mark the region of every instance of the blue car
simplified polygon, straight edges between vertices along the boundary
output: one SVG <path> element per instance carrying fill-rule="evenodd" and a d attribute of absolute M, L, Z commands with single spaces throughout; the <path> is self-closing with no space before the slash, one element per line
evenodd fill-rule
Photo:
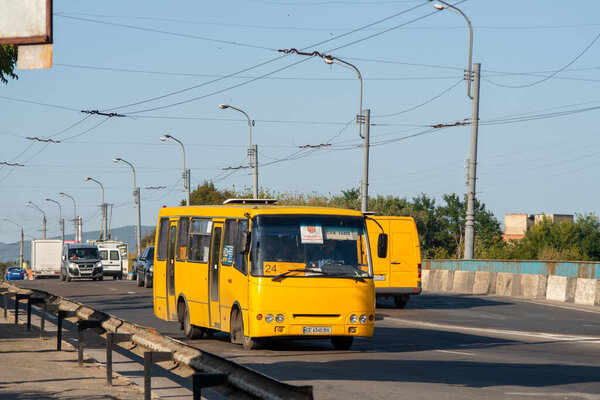
<path fill-rule="evenodd" d="M 19 267 L 8 267 L 5 273 L 4 279 L 7 280 L 24 280 L 25 278 L 25 273 L 23 269 Z"/>

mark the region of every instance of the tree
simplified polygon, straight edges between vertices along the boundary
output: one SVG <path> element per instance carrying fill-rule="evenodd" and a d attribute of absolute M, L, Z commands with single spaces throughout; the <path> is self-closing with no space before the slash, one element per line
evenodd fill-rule
<path fill-rule="evenodd" d="M 14 68 L 17 61 L 17 47 L 12 45 L 0 45 L 0 81 L 5 84 L 9 83 L 7 77 L 14 79 L 18 79 L 18 76 L 14 72 Z"/>
<path fill-rule="evenodd" d="M 549 218 L 545 218 L 536 224 L 527 232 L 521 241 L 513 243 L 512 258 L 547 260 L 594 261 L 600 260 L 600 222 L 596 216 L 591 214 L 577 214 L 575 222 L 565 221 L 554 223 Z"/>
<path fill-rule="evenodd" d="M 204 181 L 202 185 L 200 185 L 190 193 L 190 205 L 215 205 L 222 204 L 227 199 L 236 197 L 235 191 L 231 190 L 220 190 L 215 187 L 213 181 Z M 185 201 L 181 200 L 181 205 L 185 205 Z"/>

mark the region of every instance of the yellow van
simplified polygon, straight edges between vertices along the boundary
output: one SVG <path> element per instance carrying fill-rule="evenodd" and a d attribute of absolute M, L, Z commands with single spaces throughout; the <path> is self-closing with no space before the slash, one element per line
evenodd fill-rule
<path fill-rule="evenodd" d="M 377 216 L 367 216 L 367 229 L 370 238 L 377 238 L 380 233 L 388 234 L 388 250 L 383 258 L 378 257 L 377 240 L 370 242 L 373 266 L 374 281 L 377 297 L 393 297 L 397 308 L 405 308 L 410 295 L 417 295 L 421 293 L 421 260 L 419 240 L 415 222 L 413 218 L 409 217 Z"/>

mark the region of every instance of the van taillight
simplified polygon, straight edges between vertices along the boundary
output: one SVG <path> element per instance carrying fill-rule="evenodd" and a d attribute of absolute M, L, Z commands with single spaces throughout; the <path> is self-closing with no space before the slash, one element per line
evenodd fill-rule
<path fill-rule="evenodd" d="M 422 272 L 422 268 L 421 263 L 418 263 L 418 278 L 421 279 Z"/>

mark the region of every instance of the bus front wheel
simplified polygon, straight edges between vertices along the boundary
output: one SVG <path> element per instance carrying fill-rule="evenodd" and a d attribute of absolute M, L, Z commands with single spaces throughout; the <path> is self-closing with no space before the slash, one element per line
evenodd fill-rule
<path fill-rule="evenodd" d="M 190 339 L 198 339 L 202 338 L 203 334 L 202 329 L 190 323 L 190 314 L 187 306 L 185 306 L 184 317 L 184 324 L 183 322 L 184 334 Z"/>
<path fill-rule="evenodd" d="M 353 341 L 353 337 L 351 336 L 338 336 L 340 337 L 335 337 L 331 338 L 331 342 L 333 346 L 336 350 L 349 350 L 352 345 Z"/>
<path fill-rule="evenodd" d="M 242 315 L 240 311 L 236 309 L 233 313 L 231 320 L 232 324 L 230 332 L 231 343 L 241 343 L 244 349 L 247 350 L 257 349 L 259 347 L 259 343 L 256 339 L 249 336 L 244 335 L 244 331 Z"/>

